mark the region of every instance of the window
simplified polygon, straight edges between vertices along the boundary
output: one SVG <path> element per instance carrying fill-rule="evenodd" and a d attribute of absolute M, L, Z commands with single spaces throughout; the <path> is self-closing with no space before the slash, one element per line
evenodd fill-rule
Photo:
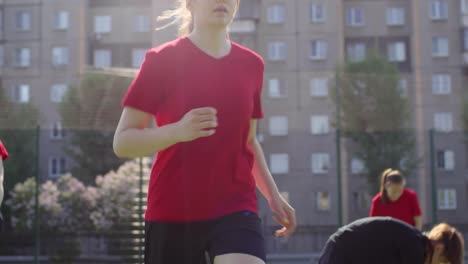
<path fill-rule="evenodd" d="M 94 67 L 98 68 L 102 68 L 111 67 L 112 63 L 111 58 L 111 51 L 109 50 L 95 50 L 94 53 Z"/>
<path fill-rule="evenodd" d="M 361 174 L 365 172 L 366 171 L 365 167 L 364 162 L 362 159 L 356 158 L 352 158 L 351 161 L 351 173 L 354 174 Z"/>
<path fill-rule="evenodd" d="M 138 15 L 140 16 L 135 16 L 134 21 L 134 31 L 140 33 L 149 32 L 150 30 L 150 19 L 148 16 L 142 15 Z"/>
<path fill-rule="evenodd" d="M 95 33 L 110 33 L 112 29 L 111 21 L 111 17 L 109 16 L 95 16 L 94 19 L 94 29 Z"/>
<path fill-rule="evenodd" d="M 51 87 L 50 98 L 51 102 L 58 103 L 62 102 L 65 94 L 67 91 L 67 85 L 65 84 L 56 84 Z"/>
<path fill-rule="evenodd" d="M 365 59 L 366 55 L 366 45 L 363 43 L 352 43 L 354 44 L 349 44 L 347 45 L 347 49 L 348 57 L 349 61 L 354 62 L 359 62 Z"/>
<path fill-rule="evenodd" d="M 272 61 L 282 61 L 286 59 L 287 53 L 286 47 L 286 43 L 282 42 L 270 42 L 269 45 L 268 49 L 269 59 Z"/>
<path fill-rule="evenodd" d="M 313 23 L 323 23 L 325 20 L 325 8 L 323 3 L 314 3 L 312 4 L 311 5 L 310 16 L 312 24 Z"/>
<path fill-rule="evenodd" d="M 434 129 L 439 132 L 451 132 L 453 129 L 453 120 L 452 113 L 448 112 L 440 112 L 434 114 Z"/>
<path fill-rule="evenodd" d="M 284 81 L 281 80 L 276 78 L 273 78 L 268 80 L 268 87 L 269 97 L 273 98 L 277 98 L 286 97 L 287 95 Z"/>
<path fill-rule="evenodd" d="M 65 131 L 62 127 L 62 126 L 61 122 L 56 122 L 51 125 L 51 133 L 50 135 L 51 139 L 63 139 L 65 136 Z"/>
<path fill-rule="evenodd" d="M 58 11 L 54 16 L 53 25 L 55 30 L 64 30 L 68 29 L 69 25 L 69 12 L 65 11 Z"/>
<path fill-rule="evenodd" d="M 314 153 L 311 158 L 312 160 L 312 173 L 317 174 L 327 173 L 330 166 L 330 159 L 329 154 L 325 153 Z"/>
<path fill-rule="evenodd" d="M 350 26 L 363 26 L 364 24 L 364 12 L 362 8 L 352 7 L 347 10 L 347 24 Z"/>
<path fill-rule="evenodd" d="M 4 52 L 4 48 L 1 44 L 0 47 L 0 66 L 3 66 L 5 63 Z"/>
<path fill-rule="evenodd" d="M 446 74 L 436 74 L 432 76 L 432 93 L 435 94 L 450 94 L 451 92 L 451 79 L 450 75 Z"/>
<path fill-rule="evenodd" d="M 13 96 L 14 101 L 18 103 L 28 103 L 30 100 L 30 86 L 27 84 L 22 84 L 14 86 Z"/>
<path fill-rule="evenodd" d="M 285 5 L 280 4 L 277 4 L 269 6 L 267 12 L 268 12 L 267 16 L 267 20 L 269 24 L 281 24 L 285 22 Z"/>
<path fill-rule="evenodd" d="M 405 43 L 403 42 L 392 42 L 394 43 L 390 43 L 387 48 L 387 52 L 388 60 L 392 62 L 404 62 L 406 59 Z"/>
<path fill-rule="evenodd" d="M 328 79 L 322 78 L 313 78 L 315 79 L 311 79 L 309 84 L 310 86 L 310 96 L 315 97 L 324 97 L 328 96 Z"/>
<path fill-rule="evenodd" d="M 257 133 L 256 137 L 259 143 L 262 143 L 264 140 L 264 134 L 262 133 Z"/>
<path fill-rule="evenodd" d="M 433 20 L 440 20 L 447 19 L 448 17 L 448 4 L 446 0 L 430 0 L 429 9 L 430 7 L 430 18 Z"/>
<path fill-rule="evenodd" d="M 275 136 L 284 136 L 288 134 L 288 118 L 285 116 L 271 116 L 269 120 L 269 125 L 270 135 Z"/>
<path fill-rule="evenodd" d="M 317 209 L 321 211 L 326 211 L 330 210 L 330 196 L 328 191 L 319 191 L 321 192 L 317 192 L 317 197 L 316 195 L 317 203 Z"/>
<path fill-rule="evenodd" d="M 326 134 L 329 133 L 330 129 L 329 122 L 329 117 L 326 115 L 313 115 L 315 116 L 311 116 L 311 133 L 314 135 Z"/>
<path fill-rule="evenodd" d="M 141 65 L 145 57 L 146 53 L 146 49 L 133 49 L 132 52 L 132 67 L 135 68 L 140 68 Z"/>
<path fill-rule="evenodd" d="M 281 192 L 280 191 L 280 195 L 286 200 L 286 202 L 290 203 L 290 197 L 289 192 L 283 192 L 285 191 Z"/>
<path fill-rule="evenodd" d="M 16 13 L 15 18 L 15 22 L 16 30 L 21 31 L 30 31 L 31 29 L 31 13 L 23 11 L 20 11 Z"/>
<path fill-rule="evenodd" d="M 66 168 L 66 159 L 63 157 L 51 157 L 49 160 L 49 177 L 54 178 L 56 178 L 64 174 L 65 174 Z"/>
<path fill-rule="evenodd" d="M 271 173 L 276 174 L 285 174 L 289 172 L 289 159 L 288 154 L 282 153 L 280 154 L 271 154 L 270 157 L 270 167 Z"/>
<path fill-rule="evenodd" d="M 464 29 L 463 32 L 463 47 L 465 52 L 467 52 L 468 50 L 468 29 Z"/>
<path fill-rule="evenodd" d="M 52 64 L 55 66 L 67 65 L 68 63 L 68 48 L 66 47 L 54 47 L 52 50 Z"/>
<path fill-rule="evenodd" d="M 441 210 L 453 210 L 457 209 L 457 203 L 456 190 L 454 189 L 438 189 L 438 209 Z"/>
<path fill-rule="evenodd" d="M 437 168 L 448 171 L 450 171 L 454 170 L 455 167 L 454 152 L 449 150 L 439 150 L 441 151 L 437 151 Z"/>
<path fill-rule="evenodd" d="M 16 48 L 14 52 L 14 65 L 17 67 L 29 67 L 31 64 L 31 50 L 28 48 Z"/>
<path fill-rule="evenodd" d="M 432 40 L 432 56 L 435 57 L 448 57 L 449 55 L 449 42 L 447 38 L 443 37 L 433 37 Z"/>
<path fill-rule="evenodd" d="M 404 25 L 405 21 L 405 13 L 404 8 L 398 8 L 392 7 L 394 8 L 387 8 L 386 13 L 386 22 L 388 26 L 399 26 Z"/>
<path fill-rule="evenodd" d="M 467 13 L 468 15 L 468 0 L 461 0 L 461 6 L 462 14 L 466 15 Z"/>
<path fill-rule="evenodd" d="M 398 88 L 400 92 L 400 96 L 403 97 L 407 97 L 408 95 L 408 81 L 405 79 L 400 79 L 398 84 Z"/>
<path fill-rule="evenodd" d="M 369 210 L 371 202 L 371 198 L 369 194 L 365 191 L 355 191 L 354 193 L 353 191 L 354 209 L 357 210 Z"/>
<path fill-rule="evenodd" d="M 327 54 L 327 42 L 323 40 L 312 40 L 311 43 L 310 49 L 310 53 L 309 58 L 312 60 L 322 60 L 326 58 Z"/>

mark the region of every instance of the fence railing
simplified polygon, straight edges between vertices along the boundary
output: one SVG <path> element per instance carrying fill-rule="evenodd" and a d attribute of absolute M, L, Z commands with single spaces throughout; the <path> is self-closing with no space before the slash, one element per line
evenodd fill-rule
<path fill-rule="evenodd" d="M 146 208 L 146 190 L 149 177 L 150 163 L 147 159 L 136 159 L 129 168 L 118 171 L 127 160 L 119 160 L 112 153 L 112 134 L 100 131 L 89 131 L 81 134 L 81 138 L 70 138 L 74 131 L 69 131 L 61 138 L 57 138 L 54 131 L 38 128 L 30 130 L 0 130 L 0 136 L 10 153 L 10 157 L 5 163 L 6 204 L 1 205 L 5 220 L 0 237 L 0 263 L 43 263 L 59 261 L 60 255 L 59 249 L 63 249 L 66 254 L 75 256 L 75 263 L 120 263 L 142 263 L 144 232 L 143 214 Z M 312 263 L 330 235 L 339 225 L 339 221 L 323 221 L 319 225 L 312 221 L 326 215 L 330 219 L 341 219 L 343 207 L 349 206 L 349 219 L 367 215 L 367 205 L 359 204 L 355 205 L 349 200 L 344 203 L 334 203 L 338 196 L 337 185 L 343 182 L 336 177 L 348 177 L 348 199 L 352 199 L 352 188 L 365 192 L 369 189 L 367 184 L 351 185 L 357 179 L 365 183 L 365 170 L 358 172 L 352 161 L 355 145 L 344 139 L 343 133 L 329 136 L 331 144 L 321 145 L 319 152 L 331 154 L 322 181 L 313 184 L 327 184 L 331 191 L 320 206 L 326 205 L 330 208 L 320 208 L 320 214 L 316 214 L 318 200 L 290 199 L 298 213 L 300 226 L 294 236 L 286 241 L 271 235 L 277 227 L 271 222 L 269 213 L 262 214 L 268 252 L 272 263 Z M 440 132 L 428 131 L 425 135 L 425 162 L 418 165 L 411 175 L 407 175 L 410 187 L 415 187 L 420 192 L 418 170 L 424 166 L 426 173 L 427 209 L 424 213 L 429 216 L 428 228 L 433 222 L 444 221 L 453 223 L 468 236 L 468 216 L 464 207 L 467 195 L 468 156 L 464 132 Z M 60 225 L 61 218 L 53 218 L 47 208 L 48 199 L 57 195 L 55 205 L 78 211 L 92 210 L 88 214 L 95 216 L 97 225 L 102 208 L 116 197 L 92 201 L 101 203 L 93 209 L 86 208 L 67 199 L 65 193 L 75 190 L 92 195 L 95 191 L 104 197 L 109 189 L 96 183 L 119 173 L 131 174 L 135 179 L 129 208 L 130 216 L 123 216 L 115 212 L 114 224 L 120 224 L 101 232 L 95 227 L 86 229 L 78 226 L 77 230 L 55 230 L 47 224 L 52 221 L 57 221 L 56 226 Z M 20 209 L 8 203 L 17 184 L 23 184 L 21 188 L 26 188 L 25 181 L 32 177 L 38 184 L 33 186 L 30 193 L 23 191 L 25 197 Z M 292 165 L 288 174 L 274 176 L 280 181 L 296 181 L 296 172 L 314 177 L 314 164 Z M 296 157 L 307 156 L 301 160 L 310 160 L 310 154 L 318 151 L 314 144 L 308 145 L 301 140 L 292 140 L 292 144 L 300 144 Z M 78 188 L 72 180 L 66 188 L 48 196 L 51 187 L 61 189 L 56 186 L 63 175 L 69 173 L 84 186 Z M 30 211 L 22 221 L 29 222 L 29 228 L 18 228 L 16 211 Z M 100 141 L 95 153 L 92 147 L 80 148 L 80 144 L 93 144 L 93 132 Z M 270 144 L 272 138 L 263 142 L 267 159 L 275 150 Z M 358 207 L 362 207 L 360 213 L 353 215 Z M 261 205 L 262 213 L 270 210 Z M 344 142 L 337 149 L 337 144 L 340 140 Z M 103 176 L 98 181 L 97 172 Z M 53 185 L 45 185 L 49 180 Z M 346 156 L 345 160 L 336 158 Z M 310 218 L 305 214 L 314 214 Z M 317 188 L 311 184 L 310 189 Z"/>

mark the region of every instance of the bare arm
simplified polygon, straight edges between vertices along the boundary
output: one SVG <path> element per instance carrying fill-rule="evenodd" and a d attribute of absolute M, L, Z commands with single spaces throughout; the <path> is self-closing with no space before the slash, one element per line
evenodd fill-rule
<path fill-rule="evenodd" d="M 283 198 L 280 194 L 277 186 L 270 172 L 261 146 L 256 138 L 256 134 L 257 120 L 251 120 L 248 143 L 254 154 L 254 163 L 252 172 L 255 179 L 257 188 L 268 201 L 272 211 L 277 214 L 273 219 L 283 226 L 283 229 L 276 231 L 277 235 L 289 237 L 293 233 L 296 227 L 296 220 L 295 211 Z"/>
<path fill-rule="evenodd" d="M 125 107 L 123 111 L 114 136 L 113 147 L 117 156 L 131 158 L 151 155 L 172 145 L 177 142 L 174 131 L 174 125 L 168 125 L 163 127 L 151 128 L 147 128 L 151 115 L 133 108 Z"/>
<path fill-rule="evenodd" d="M 415 227 L 420 231 L 422 231 L 422 221 L 421 216 L 415 216 L 414 219 L 415 223 Z"/>
<path fill-rule="evenodd" d="M 214 134 L 214 129 L 217 125 L 216 116 L 216 111 L 212 108 L 200 108 L 191 110 L 178 122 L 155 128 L 147 128 L 151 115 L 133 108 L 125 107 L 123 111 L 118 125 L 115 132 L 113 144 L 114 151 L 118 157 L 126 157 L 131 158 L 152 155 L 159 151 L 163 150 L 179 142 L 191 141 L 201 137 L 205 137 Z"/>
<path fill-rule="evenodd" d="M 276 184 L 270 172 L 269 171 L 267 163 L 265 159 L 263 151 L 257 139 L 255 134 L 256 128 L 256 121 L 251 121 L 251 131 L 248 142 L 253 152 L 255 157 L 253 169 L 253 175 L 254 175 L 257 187 L 264 197 L 269 201 L 274 198 L 280 196 L 280 194 Z"/>

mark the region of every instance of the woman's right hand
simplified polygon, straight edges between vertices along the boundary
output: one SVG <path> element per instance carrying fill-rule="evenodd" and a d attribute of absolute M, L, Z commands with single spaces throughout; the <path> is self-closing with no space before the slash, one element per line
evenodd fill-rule
<path fill-rule="evenodd" d="M 207 137 L 213 135 L 216 131 L 215 129 L 218 125 L 216 113 L 217 114 L 216 109 L 211 107 L 204 107 L 202 108 L 197 108 L 193 109 L 185 114 L 181 120 L 176 123 L 176 135 L 179 142 L 185 142 L 192 141 L 198 138 L 203 137 Z"/>

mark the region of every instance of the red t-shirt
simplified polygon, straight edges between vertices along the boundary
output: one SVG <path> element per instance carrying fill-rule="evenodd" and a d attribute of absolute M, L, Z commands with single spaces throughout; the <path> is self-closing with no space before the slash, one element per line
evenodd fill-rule
<path fill-rule="evenodd" d="M 6 160 L 8 157 L 8 153 L 1 140 L 0 141 L 0 157 L 4 160 Z"/>
<path fill-rule="evenodd" d="M 373 198 L 370 212 L 370 216 L 389 216 L 398 219 L 407 223 L 414 226 L 415 225 L 414 216 L 421 216 L 421 211 L 416 193 L 412 190 L 405 188 L 402 194 L 398 200 L 394 201 L 390 201 L 386 204 L 383 204 L 380 193 Z"/>
<path fill-rule="evenodd" d="M 194 221 L 211 219 L 238 211 L 247 210 L 257 212 L 256 184 L 252 172 L 254 156 L 247 143 L 251 119 L 262 118 L 261 93 L 263 81 L 264 63 L 260 56 L 244 47 L 234 43 L 229 54 L 222 58 L 216 59 L 203 52 L 186 37 L 183 37 L 149 50 L 139 72 L 133 81 L 122 102 L 124 107 L 131 107 L 154 115 L 157 125 L 162 126 L 179 121 L 191 109 L 203 107 L 213 107 L 217 110 L 218 126 L 214 135 L 189 142 L 178 143 L 158 153 L 152 169 L 148 193 L 148 204 L 145 217 L 146 221 Z"/>

